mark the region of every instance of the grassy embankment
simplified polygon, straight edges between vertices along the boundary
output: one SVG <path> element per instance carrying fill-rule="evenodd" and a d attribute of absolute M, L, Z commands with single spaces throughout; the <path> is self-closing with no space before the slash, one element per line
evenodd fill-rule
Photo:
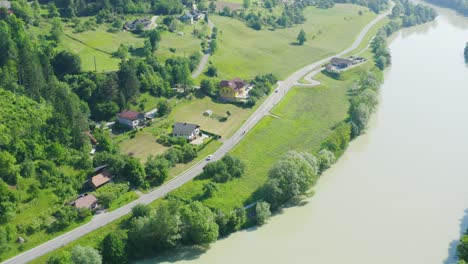
<path fill-rule="evenodd" d="M 281 79 L 298 69 L 312 62 L 331 55 L 347 48 L 357 35 L 360 29 L 377 16 L 364 7 L 345 4 L 338 4 L 331 9 L 320 9 L 313 7 L 309 7 L 303 12 L 307 20 L 304 24 L 285 29 L 281 29 L 273 31 L 265 30 L 257 31 L 246 27 L 243 22 L 229 18 L 211 15 L 211 19 L 221 31 L 218 38 L 218 51 L 212 56 L 211 60 L 218 69 L 221 78 L 230 78 L 238 76 L 244 78 L 251 78 L 259 74 L 274 73 Z M 308 41 L 302 46 L 294 45 L 300 29 L 305 29 Z M 363 11 L 363 15 L 358 14 L 359 10 Z"/>
<path fill-rule="evenodd" d="M 227 211 L 235 207 L 244 205 L 251 200 L 254 193 L 267 179 L 266 173 L 277 158 L 287 151 L 292 150 L 308 151 L 313 153 L 319 149 L 321 141 L 331 132 L 334 125 L 347 118 L 348 98 L 346 89 L 351 82 L 356 79 L 363 68 L 370 68 L 374 66 L 370 62 L 345 74 L 343 80 L 336 81 L 321 74 L 317 77 L 323 84 L 316 88 L 298 87 L 294 88 L 272 112 L 281 118 L 265 117 L 231 153 L 245 161 L 247 166 L 246 173 L 243 177 L 221 185 L 219 191 L 212 198 L 202 201 L 209 206 L 223 209 Z M 32 263 L 44 263 L 48 257 L 60 251 L 69 250 L 77 244 L 93 246 L 97 246 L 104 236 L 118 228 L 120 223 L 127 218 L 124 217 L 77 240 L 61 249 L 48 254 L 38 259 Z M 204 180 L 197 180 L 188 183 L 173 193 L 186 198 L 192 198 L 200 195 Z M 158 200 L 152 204 L 157 207 Z M 353 40 L 347 40 L 348 45 Z M 366 56 L 371 55 L 367 52 Z"/>

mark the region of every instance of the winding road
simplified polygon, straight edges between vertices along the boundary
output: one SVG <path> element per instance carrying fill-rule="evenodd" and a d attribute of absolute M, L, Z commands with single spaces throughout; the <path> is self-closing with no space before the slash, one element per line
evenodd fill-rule
<path fill-rule="evenodd" d="M 20 254 L 3 262 L 5 264 L 10 264 L 27 263 L 43 255 L 67 244 L 101 227 L 106 225 L 131 212 L 131 209 L 138 204 L 148 204 L 162 197 L 191 180 L 201 173 L 208 161 L 202 160 L 180 175 L 151 192 L 143 195 L 136 200 L 116 210 L 96 215 L 91 221 L 71 231 L 57 237 L 47 242 Z M 284 80 L 278 82 L 278 92 L 274 92 L 269 96 L 265 100 L 232 137 L 226 140 L 222 146 L 213 154 L 213 160 L 217 160 L 221 158 L 241 141 L 244 134 L 251 130 L 286 94 L 302 77 L 326 63 L 333 57 L 340 57 L 352 51 L 358 47 L 369 30 L 372 27 L 390 13 L 394 3 L 392 2 L 389 10 L 379 15 L 372 21 L 364 27 L 352 45 L 342 52 L 315 62 L 300 69 L 292 74 Z"/>

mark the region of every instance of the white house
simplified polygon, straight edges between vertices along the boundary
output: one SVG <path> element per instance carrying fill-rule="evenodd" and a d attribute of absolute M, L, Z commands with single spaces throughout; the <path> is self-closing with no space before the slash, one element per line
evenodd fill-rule
<path fill-rule="evenodd" d="M 176 122 L 174 125 L 172 135 L 175 137 L 182 137 L 188 140 L 192 140 L 196 138 L 197 134 L 198 136 L 200 132 L 199 130 L 199 126 L 194 124 Z"/>
<path fill-rule="evenodd" d="M 137 112 L 128 110 L 117 114 L 118 122 L 119 123 L 127 126 L 131 128 L 134 128 L 140 125 L 143 125 L 145 121 L 145 117 L 144 114 Z"/>

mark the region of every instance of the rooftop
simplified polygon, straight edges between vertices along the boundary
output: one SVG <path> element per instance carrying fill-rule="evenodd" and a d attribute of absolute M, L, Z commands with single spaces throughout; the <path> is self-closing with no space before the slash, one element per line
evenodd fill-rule
<path fill-rule="evenodd" d="M 91 181 L 94 187 L 97 188 L 107 183 L 111 180 L 112 176 L 107 170 L 103 170 L 102 172 L 96 175 L 91 178 Z"/>
<path fill-rule="evenodd" d="M 135 120 L 139 119 L 143 117 L 143 114 L 133 111 L 129 110 L 117 114 L 118 117 L 131 120 Z"/>
<path fill-rule="evenodd" d="M 93 195 L 92 194 L 88 194 L 79 198 L 75 201 L 75 207 L 78 208 L 90 208 L 97 202 L 97 198 Z"/>
<path fill-rule="evenodd" d="M 195 129 L 199 128 L 199 126 L 194 124 L 184 123 L 177 122 L 174 124 L 173 133 L 173 134 L 182 135 L 190 135 Z"/>
<path fill-rule="evenodd" d="M 232 80 L 224 80 L 220 82 L 220 86 L 223 87 L 229 87 L 235 90 L 237 90 L 241 89 L 246 86 L 247 82 L 239 78 L 235 78 Z"/>

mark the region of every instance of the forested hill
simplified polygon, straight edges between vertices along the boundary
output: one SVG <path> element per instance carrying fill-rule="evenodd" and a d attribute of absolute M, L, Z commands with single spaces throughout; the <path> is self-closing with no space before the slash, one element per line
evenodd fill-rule
<path fill-rule="evenodd" d="M 15 15 L 0 17 L 0 172 L 2 195 L 0 195 L 0 224 L 9 221 L 15 214 L 18 201 L 5 198 L 8 197 L 17 197 L 4 194 L 9 191 L 3 187 L 4 183 L 14 187 L 20 178 L 35 178 L 41 188 L 52 188 L 59 197 L 66 198 L 74 195 L 84 179 L 74 178 L 69 174 L 65 175 L 58 169 L 64 167 L 86 169 L 91 167 L 89 156 L 90 144 L 84 133 L 88 127 L 87 122 L 88 108 L 69 87 L 66 83 L 61 82 L 55 77 L 51 62 L 54 55 L 53 43 L 43 38 L 35 38 L 28 33 L 23 20 Z"/>
<path fill-rule="evenodd" d="M 463 15 L 468 16 L 468 0 L 425 0 L 428 2 L 438 5 L 454 9 L 455 10 L 458 12 L 462 13 Z"/>

